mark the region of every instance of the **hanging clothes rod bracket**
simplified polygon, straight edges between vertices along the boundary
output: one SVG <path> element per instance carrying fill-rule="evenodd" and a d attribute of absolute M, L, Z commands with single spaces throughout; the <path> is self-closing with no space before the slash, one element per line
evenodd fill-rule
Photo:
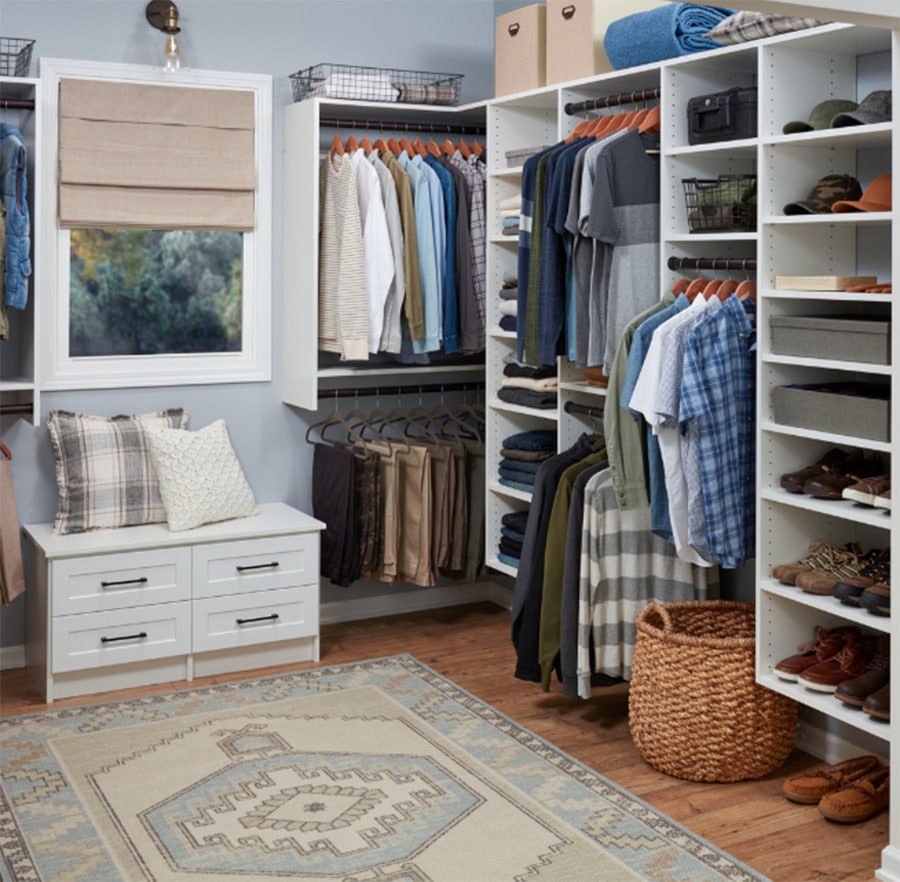
<path fill-rule="evenodd" d="M 35 111 L 35 99 L 17 98 L 8 98 L 4 97 L 0 99 L 0 108 L 5 109 L 17 109 Z"/>
<path fill-rule="evenodd" d="M 642 89 L 590 99 L 579 102 L 570 102 L 565 104 L 564 110 L 567 115 L 574 115 L 598 109 L 635 103 L 648 100 L 658 99 L 660 95 L 660 88 L 651 88 L 649 89 Z"/>

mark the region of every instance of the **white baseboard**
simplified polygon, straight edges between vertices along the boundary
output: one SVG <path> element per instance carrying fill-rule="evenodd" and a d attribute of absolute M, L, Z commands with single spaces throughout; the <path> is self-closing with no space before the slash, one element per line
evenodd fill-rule
<path fill-rule="evenodd" d="M 405 589 L 399 592 L 385 594 L 367 598 L 342 600 L 323 603 L 320 608 L 320 624 L 330 624 L 446 607 L 488 601 L 508 609 L 512 601 L 512 590 L 492 582 L 485 581 L 466 585 L 452 585 L 418 589 Z"/>
<path fill-rule="evenodd" d="M 25 646 L 23 644 L 9 647 L 0 647 L 0 671 L 25 667 Z"/>
<path fill-rule="evenodd" d="M 894 846 L 888 845 L 882 851 L 882 864 L 881 868 L 875 871 L 875 878 L 883 882 L 900 882 L 900 850 Z"/>

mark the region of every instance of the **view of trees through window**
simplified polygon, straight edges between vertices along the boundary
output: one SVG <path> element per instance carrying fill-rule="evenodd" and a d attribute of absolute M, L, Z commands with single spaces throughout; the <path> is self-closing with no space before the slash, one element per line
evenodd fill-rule
<path fill-rule="evenodd" d="M 233 352 L 242 349 L 242 316 L 243 236 L 238 232 L 177 230 L 81 229 L 70 231 L 70 357 Z"/>

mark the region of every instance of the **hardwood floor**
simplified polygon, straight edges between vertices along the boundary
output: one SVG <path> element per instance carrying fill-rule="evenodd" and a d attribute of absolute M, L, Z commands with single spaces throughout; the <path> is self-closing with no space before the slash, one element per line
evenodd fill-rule
<path fill-rule="evenodd" d="M 888 836 L 887 812 L 859 825 L 839 825 L 823 820 L 815 806 L 794 805 L 781 796 L 782 779 L 816 763 L 812 757 L 795 751 L 783 769 L 763 779 L 733 784 L 700 784 L 674 779 L 646 765 L 632 743 L 627 724 L 627 695 L 624 685 L 596 691 L 590 701 L 568 699 L 555 681 L 547 694 L 537 684 L 520 681 L 513 676 L 514 654 L 509 635 L 509 612 L 486 603 L 378 619 L 323 626 L 321 664 L 332 664 L 407 652 L 536 733 L 776 882 L 861 882 L 872 879 Z M 45 709 L 22 669 L 0 673 L 0 717 Z M 168 690 L 185 684 L 171 683 L 103 695 L 102 700 Z M 194 680 L 194 684 L 239 679 L 247 673 Z M 94 697 L 55 701 L 54 708 L 98 700 Z M 281 672 L 292 668 L 279 667 L 261 673 Z M 295 669 L 312 667 L 308 662 Z"/>

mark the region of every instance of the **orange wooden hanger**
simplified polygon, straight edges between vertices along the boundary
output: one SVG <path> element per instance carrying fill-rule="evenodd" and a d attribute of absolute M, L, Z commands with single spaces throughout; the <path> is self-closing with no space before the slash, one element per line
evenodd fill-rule
<path fill-rule="evenodd" d="M 345 148 L 347 152 L 353 152 L 358 149 L 358 144 L 356 139 L 354 135 L 350 135 L 347 139 Z"/>
<path fill-rule="evenodd" d="M 416 152 L 408 138 L 404 137 L 399 140 L 399 143 L 401 150 L 405 150 L 410 158 L 413 158 L 416 154 Z"/>
<path fill-rule="evenodd" d="M 382 153 L 387 153 L 392 152 L 387 142 L 382 138 L 380 138 L 375 141 L 374 145 L 374 149 L 378 150 Z"/>
<path fill-rule="evenodd" d="M 471 148 L 472 152 L 479 156 L 482 154 L 484 148 L 482 144 L 477 141 L 472 143 Z"/>
<path fill-rule="evenodd" d="M 441 147 L 441 152 L 446 156 L 452 156 L 455 152 L 457 148 L 452 142 L 451 140 L 447 139 L 442 142 Z"/>
<path fill-rule="evenodd" d="M 671 289 L 671 293 L 677 297 L 678 296 L 686 292 L 691 280 L 686 277 L 681 277 L 676 280 Z"/>
<path fill-rule="evenodd" d="M 435 141 L 429 140 L 425 145 L 426 151 L 435 157 L 440 157 L 441 153 L 440 149 Z"/>
<path fill-rule="evenodd" d="M 336 155 L 343 155 L 345 152 L 344 146 L 340 135 L 335 135 L 332 140 L 330 151 L 330 155 L 333 157 Z"/>
<path fill-rule="evenodd" d="M 717 294 L 718 290 L 722 284 L 722 280 L 718 279 L 709 280 L 701 292 L 704 299 L 708 300 L 713 296 Z"/>
<path fill-rule="evenodd" d="M 13 456 L 11 451 L 5 444 L 4 442 L 0 441 L 0 451 L 7 460 L 12 460 Z"/>
<path fill-rule="evenodd" d="M 693 301 L 697 295 L 701 293 L 707 284 L 707 280 L 702 278 L 698 278 L 691 281 L 684 292 L 685 295 L 689 301 Z"/>
<path fill-rule="evenodd" d="M 403 148 L 396 138 L 391 137 L 393 138 L 389 138 L 387 143 L 390 151 L 396 156 L 403 152 Z"/>
<path fill-rule="evenodd" d="M 657 105 L 649 110 L 647 115 L 641 123 L 638 129 L 640 133 L 651 132 L 660 132 L 661 114 L 660 107 Z"/>
<path fill-rule="evenodd" d="M 725 279 L 720 285 L 715 293 L 718 298 L 723 302 L 736 292 L 739 284 L 737 280 L 733 279 Z"/>
<path fill-rule="evenodd" d="M 415 153 L 423 157 L 427 151 L 425 144 L 420 138 L 416 138 L 411 145 Z"/>
<path fill-rule="evenodd" d="M 469 146 L 464 140 L 460 140 L 457 144 L 456 147 L 464 158 L 468 159 L 471 153 Z"/>
<path fill-rule="evenodd" d="M 373 149 L 373 145 L 368 137 L 363 137 L 360 142 L 360 147 L 364 150 L 366 154 L 370 154 Z"/>

